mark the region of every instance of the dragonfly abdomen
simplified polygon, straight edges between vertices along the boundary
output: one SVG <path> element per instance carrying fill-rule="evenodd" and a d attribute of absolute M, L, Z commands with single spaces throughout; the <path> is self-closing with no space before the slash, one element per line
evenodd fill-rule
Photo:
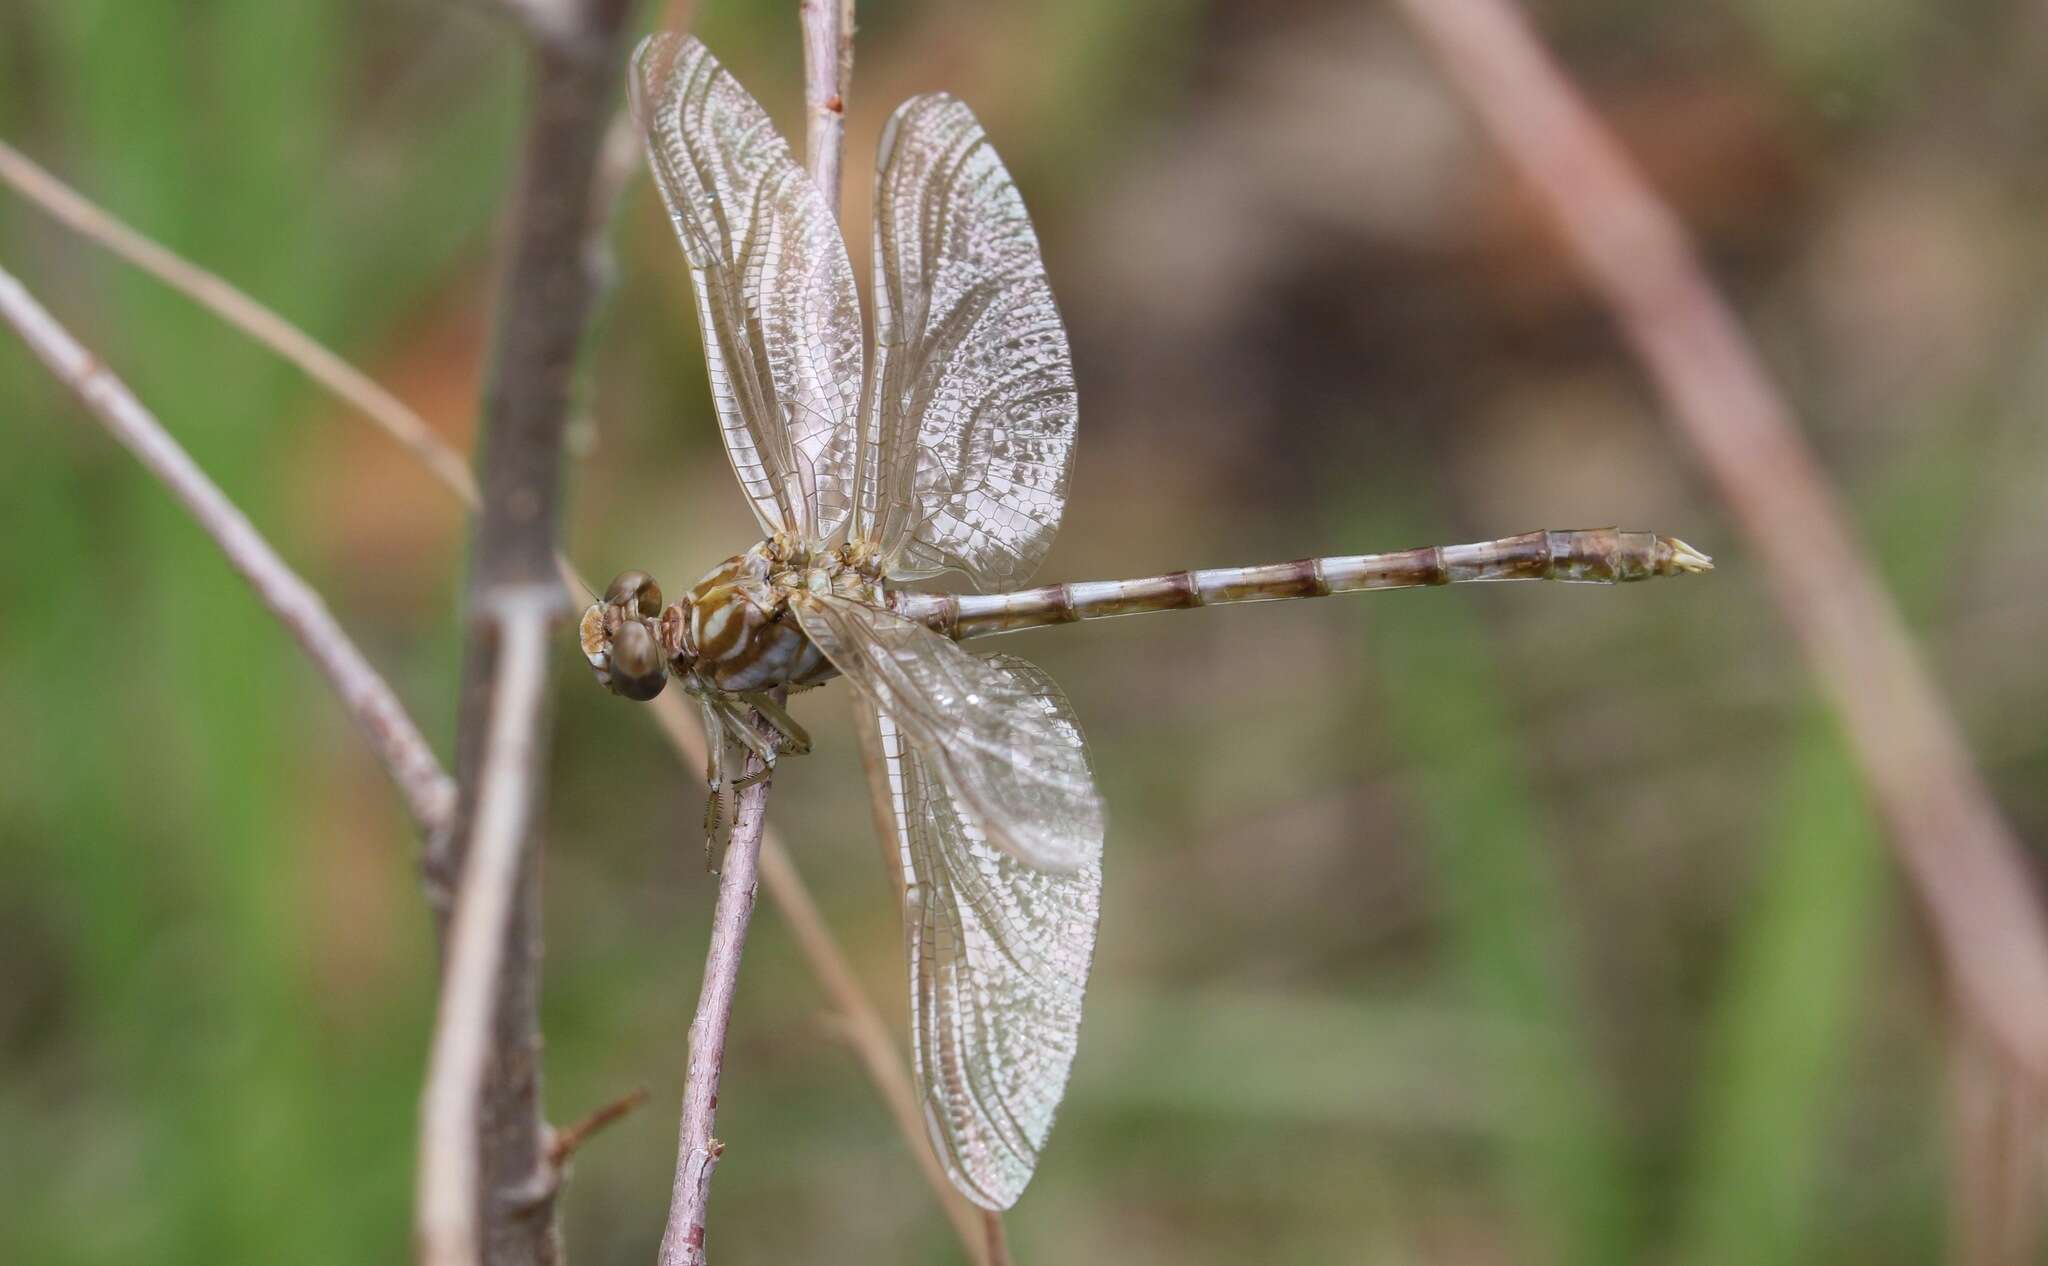
<path fill-rule="evenodd" d="M 1652 533 L 1605 529 L 1545 530 L 1473 544 L 1428 547 L 1382 554 L 1321 557 L 1267 565 L 1192 570 L 1130 580 L 1064 583 L 1005 594 L 934 595 L 892 591 L 887 598 L 893 610 L 958 640 L 1077 621 L 1217 604 L 1282 600 L 1368 590 L 1490 581 L 1539 580 L 1612 584 L 1707 570 L 1712 560 L 1681 541 Z"/>

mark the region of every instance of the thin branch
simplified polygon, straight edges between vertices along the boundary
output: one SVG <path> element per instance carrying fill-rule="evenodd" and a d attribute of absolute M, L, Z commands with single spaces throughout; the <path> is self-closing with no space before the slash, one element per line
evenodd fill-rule
<path fill-rule="evenodd" d="M 282 357 L 401 440 L 441 482 L 468 505 L 476 505 L 475 484 L 464 461 L 409 407 L 274 311 L 125 226 L 4 146 L 0 146 L 0 177 L 53 211 L 62 222 L 148 271 Z M 850 966 L 788 852 L 772 828 L 764 828 L 761 879 L 771 900 L 791 926 L 804 957 L 861 1064 L 882 1097 L 921 1171 L 969 1253 L 980 1261 L 986 1252 L 981 1213 L 957 1194 L 932 1153 L 907 1068 L 878 1009 Z M 592 241 L 597 241 L 640 163 L 638 134 L 628 109 L 620 109 L 607 129 L 592 197 Z M 703 767 L 703 737 L 676 695 L 667 695 L 655 703 L 661 728 L 688 767 Z M 688 0 L 668 0 L 660 29 L 681 29 L 692 6 Z M 591 592 L 588 584 L 559 553 L 556 566 L 569 593 Z M 850 67 L 851 9 L 842 8 L 843 67 Z M 446 885 L 439 887 L 437 902 L 444 907 L 451 898 Z"/>
<path fill-rule="evenodd" d="M 499 989 L 535 805 L 542 745 L 540 730 L 547 680 L 547 648 L 560 597 L 552 585 L 500 594 L 491 633 L 498 643 L 491 717 L 484 749 L 473 829 L 447 939 L 447 961 L 422 1106 L 417 1198 L 419 1257 L 424 1266 L 472 1266 L 481 1260 L 482 1197 L 478 1141 L 487 1065 L 491 1056 Z"/>
<path fill-rule="evenodd" d="M 806 155 L 811 178 L 823 194 L 836 217 L 840 204 L 844 126 L 845 94 L 850 81 L 852 58 L 852 0 L 800 0 L 806 103 Z"/>
<path fill-rule="evenodd" d="M 705 1229 L 711 1176 L 726 1146 L 712 1135 L 729 1021 L 741 958 L 758 890 L 758 868 L 771 772 L 757 754 L 749 753 L 744 777 L 757 780 L 740 792 L 731 834 L 721 868 L 706 964 L 697 1007 L 689 1032 L 686 1078 L 679 1130 L 678 1159 L 667 1223 L 659 1254 L 660 1266 L 701 1266 L 705 1261 Z"/>
<path fill-rule="evenodd" d="M 971 1258 L 983 1261 L 982 1213 L 955 1190 L 934 1154 L 909 1072 L 888 1026 L 836 940 L 789 853 L 772 826 L 764 825 L 759 868 L 761 882 L 789 927 L 810 970 L 832 1007 L 837 1029 L 851 1047 L 882 1098 L 926 1180 Z M 706 756 L 704 736 L 681 697 L 667 692 L 652 703 L 657 721 L 687 768 L 703 768 Z"/>
<path fill-rule="evenodd" d="M 397 696 L 343 631 L 318 594 L 280 558 L 251 522 L 208 477 L 125 386 L 38 303 L 16 279 L 0 269 L 0 313 L 53 372 L 132 454 L 171 490 L 327 678 L 385 766 L 422 832 L 443 829 L 456 801 L 454 786 Z"/>
<path fill-rule="evenodd" d="M 2043 1170 L 2042 1125 L 2048 1122 L 2048 1109 L 2039 1086 L 2008 1067 L 2003 1052 L 1985 1041 L 1980 1028 L 1967 1018 L 1951 1028 L 1950 1209 L 1950 1261 L 1959 1266 L 2020 1266 L 2039 1261 L 2040 1221 L 2038 1214 L 2040 1185 Z"/>
<path fill-rule="evenodd" d="M 559 1173 L 580 1149 L 595 1135 L 645 1104 L 650 1097 L 647 1088 L 643 1086 L 602 1105 L 568 1127 L 552 1132 L 546 1156 L 551 1167 Z"/>
<path fill-rule="evenodd" d="M 455 768 L 460 791 L 454 827 L 429 842 L 424 867 L 432 883 L 475 872 L 467 853 L 481 843 L 496 789 L 491 759 L 509 712 L 525 726 L 533 771 L 546 767 L 545 706 L 523 709 L 502 693 L 510 679 L 499 660 L 523 648 L 506 623 L 515 610 L 548 630 L 568 608 L 555 578 L 564 432 L 569 415 L 572 379 L 596 291 L 582 249 L 590 233 L 591 195 L 602 131 L 619 85 L 626 0 L 563 0 L 577 27 L 568 38 L 532 41 L 526 122 L 483 397 L 477 469 L 482 504 L 473 522 Z M 466 1143 L 476 1163 L 463 1192 L 484 1260 L 495 1266 L 552 1266 L 562 1257 L 541 1090 L 540 982 L 542 833 L 536 811 L 521 816 L 512 842 L 510 909 L 493 926 L 498 939 L 488 1041 L 478 1107 Z M 450 1224 L 453 1248 L 465 1248 L 445 1206 L 428 1202 L 441 1178 L 422 1172 L 422 1232 Z M 443 1027 L 455 999 L 443 996 Z M 457 896 L 457 912 L 471 899 L 465 891 Z M 545 604 L 544 616 L 525 610 Z"/>
<path fill-rule="evenodd" d="M 471 505 L 476 503 L 476 489 L 465 459 L 437 435 L 422 419 L 383 387 L 288 321 L 215 274 L 190 263 L 93 204 L 13 148 L 0 141 L 0 178 L 61 222 L 196 301 L 304 371 L 309 377 L 358 409 L 419 458 L 427 468 Z"/>
<path fill-rule="evenodd" d="M 972 1259 L 982 1262 L 1004 1253 L 1000 1219 L 971 1208 L 952 1187 L 931 1151 L 910 1080 L 879 1016 L 857 982 L 780 843 L 770 839 L 764 850 L 766 780 L 743 798 L 722 876 L 704 982 L 693 1023 L 672 1205 L 661 1251 L 662 1264 L 704 1262 L 705 1215 L 710 1177 L 724 1146 L 710 1135 L 733 986 L 759 871 L 791 924 L 815 975 L 839 1008 L 849 1036 Z M 844 98 L 852 67 L 853 0 L 801 0 L 808 112 L 807 151 L 811 174 L 836 215 L 839 203 Z M 701 743 L 676 700 L 657 699 L 663 726 L 679 747 L 693 748 L 701 761 Z M 744 905 L 737 894 L 733 873 L 743 840 L 747 846 Z M 750 803 L 758 817 L 747 818 Z"/>
<path fill-rule="evenodd" d="M 1960 731 L 1921 665 L 1900 616 L 1855 542 L 1823 472 L 1730 308 L 1707 280 L 1675 215 L 1662 203 L 1545 51 L 1521 13 L 1504 0 L 1400 0 L 1401 6 L 1517 171 L 1540 194 L 1587 277 L 1616 314 L 1626 337 L 1748 537 L 1822 687 L 1840 718 L 1869 787 L 1892 827 L 1888 838 L 1927 912 L 1948 973 L 1964 1004 L 2011 1059 L 2039 1081 L 2048 1078 L 2048 935 L 2022 851 L 1971 761 Z"/>
<path fill-rule="evenodd" d="M 139 236 L 99 208 L 57 185 L 79 214 L 59 214 L 64 223 L 142 267 L 212 311 L 399 436 L 423 436 L 421 444 L 406 443 L 441 483 L 470 506 L 475 505 L 475 485 L 461 456 L 441 442 L 416 412 L 271 310 L 239 293 L 224 281 Z M 765 828 L 761 877 L 770 899 L 790 923 L 806 961 L 927 1180 L 970 1252 L 980 1253 L 980 1212 L 958 1195 L 933 1157 L 906 1066 L 875 1004 L 852 970 L 788 852 L 771 827 Z M 607 131 L 595 207 L 609 206 L 619 195 L 604 196 L 604 181 L 615 180 L 620 188 L 639 167 L 639 139 L 629 111 L 620 110 Z M 688 769 L 704 767 L 703 737 L 689 711 L 673 693 L 654 703 L 662 730 Z M 571 594 L 593 592 L 585 579 L 558 553 L 556 568 Z M 21 169 L 0 162 L 0 176 L 34 198 L 42 185 L 15 179 Z M 615 160 L 614 134 L 624 130 L 623 160 Z M 236 303 L 214 304 L 206 299 L 216 293 L 234 294 Z M 688 0 L 670 0 L 669 14 L 687 13 Z M 174 260 L 177 267 L 160 269 L 149 266 L 152 259 Z M 593 211 L 594 233 L 610 214 Z M 436 900 L 443 906 L 453 897 L 444 887 Z M 140 245 L 134 251 L 122 249 L 129 237 Z M 114 232 L 95 231 L 101 224 L 114 226 Z M 14 152 L 0 147 L 0 160 Z M 678 24 L 665 17 L 664 30 Z"/>

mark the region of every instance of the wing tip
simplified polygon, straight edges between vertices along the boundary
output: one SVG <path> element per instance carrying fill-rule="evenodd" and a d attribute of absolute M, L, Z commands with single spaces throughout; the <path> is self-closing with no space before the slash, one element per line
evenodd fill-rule
<path fill-rule="evenodd" d="M 916 94 L 903 100 L 890 115 L 884 127 L 877 149 L 876 170 L 886 172 L 895 156 L 903 128 L 922 126 L 922 117 L 928 112 L 957 113 L 968 127 L 985 136 L 985 131 L 970 107 L 954 94 L 942 90 Z"/>
<path fill-rule="evenodd" d="M 1021 1178 L 997 1184 L 982 1181 L 968 1171 L 959 1156 L 954 1139 L 946 1127 L 941 1114 L 936 1111 L 932 1095 L 920 1084 L 921 1106 L 927 1129 L 929 1144 L 955 1190 L 977 1207 L 995 1213 L 1005 1212 L 1016 1204 L 1035 1173 L 1035 1163 L 1023 1163 Z"/>
<path fill-rule="evenodd" d="M 688 56 L 693 62 L 699 55 L 709 57 L 708 51 L 696 36 L 673 31 L 655 31 L 643 36 L 635 46 L 629 62 L 635 73 L 633 78 L 654 82 L 667 75 Z"/>

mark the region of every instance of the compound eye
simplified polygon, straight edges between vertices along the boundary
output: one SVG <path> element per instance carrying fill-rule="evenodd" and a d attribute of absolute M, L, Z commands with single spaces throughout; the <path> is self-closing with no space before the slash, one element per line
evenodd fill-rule
<path fill-rule="evenodd" d="M 626 570 L 615 577 L 606 591 L 605 600 L 610 605 L 631 608 L 644 617 L 656 617 L 663 607 L 662 593 L 658 585 L 648 573 L 638 570 Z"/>
<path fill-rule="evenodd" d="M 662 654 L 653 635 L 642 623 L 628 622 L 620 627 L 613 636 L 609 659 L 612 691 L 621 696 L 638 701 L 648 701 L 659 695 L 666 683 Z"/>

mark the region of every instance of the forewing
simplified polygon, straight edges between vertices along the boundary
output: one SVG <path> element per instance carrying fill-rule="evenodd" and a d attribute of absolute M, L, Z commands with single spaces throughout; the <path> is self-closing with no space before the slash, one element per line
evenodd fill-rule
<path fill-rule="evenodd" d="M 1015 588 L 1037 568 L 1058 528 L 1068 486 L 1078 413 L 1070 353 L 1029 216 L 1012 179 L 966 105 L 937 93 L 910 99 L 892 117 L 880 145 L 874 215 L 874 297 L 876 337 L 863 431 L 865 440 L 855 528 L 878 541 L 889 576 L 905 580 L 958 569 L 982 592 Z"/>
<path fill-rule="evenodd" d="M 1002 660 L 978 658 L 922 625 L 883 609 L 841 597 L 803 593 L 790 600 L 805 635 L 878 709 L 889 714 L 983 838 L 1031 867 L 1069 872 L 1098 860 L 1104 829 L 1103 808 L 1083 753 L 1071 737 L 1072 719 L 1049 715 L 1039 685 L 1004 668 Z"/>
<path fill-rule="evenodd" d="M 813 543 L 831 536 L 849 514 L 862 359 L 860 310 L 847 251 L 827 204 L 757 103 L 697 40 L 665 33 L 647 37 L 636 51 L 630 85 L 652 172 L 691 267 L 714 403 L 733 468 L 765 532 L 787 530 Z"/>
<path fill-rule="evenodd" d="M 1060 875 L 1028 867 L 994 846 L 948 791 L 944 781 L 887 714 L 876 714 L 903 866 L 905 927 L 910 969 L 913 1064 L 934 1148 L 958 1188 L 978 1205 L 1000 1210 L 1013 1204 L 1029 1181 L 1063 1095 L 1074 1055 L 1098 921 L 1101 880 L 1100 858 Z M 988 662 L 1036 699 L 1042 714 L 1060 731 L 1062 743 L 1085 762 L 1082 735 L 1064 696 L 1044 673 L 1022 660 L 1000 655 Z"/>

